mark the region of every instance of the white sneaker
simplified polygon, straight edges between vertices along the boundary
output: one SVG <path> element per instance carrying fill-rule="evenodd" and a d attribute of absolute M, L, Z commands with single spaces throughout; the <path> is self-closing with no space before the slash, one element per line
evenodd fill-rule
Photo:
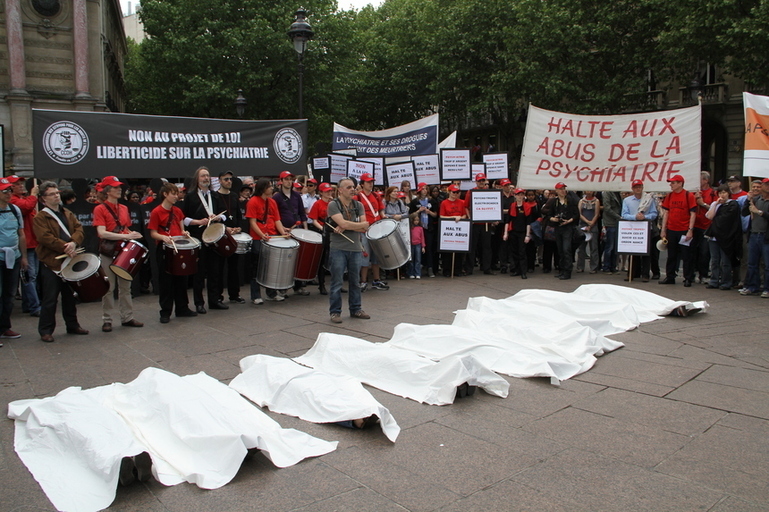
<path fill-rule="evenodd" d="M 255 305 L 260 305 L 264 304 L 264 300 L 261 298 L 257 298 L 252 301 L 252 303 Z"/>
<path fill-rule="evenodd" d="M 416 278 L 417 279 L 421 279 L 421 276 L 417 275 Z"/>
<path fill-rule="evenodd" d="M 761 293 L 760 297 L 763 298 L 769 298 L 769 291 L 765 291 Z"/>
<path fill-rule="evenodd" d="M 266 300 L 278 302 L 284 301 L 285 299 L 286 298 L 282 295 L 279 294 L 274 297 L 267 297 Z"/>
<path fill-rule="evenodd" d="M 417 277 L 413 276 L 409 276 L 410 279 L 414 279 Z"/>
<path fill-rule="evenodd" d="M 360 288 L 361 292 L 365 292 L 366 291 L 368 286 L 368 282 L 362 282 L 364 283 L 360 283 Z"/>

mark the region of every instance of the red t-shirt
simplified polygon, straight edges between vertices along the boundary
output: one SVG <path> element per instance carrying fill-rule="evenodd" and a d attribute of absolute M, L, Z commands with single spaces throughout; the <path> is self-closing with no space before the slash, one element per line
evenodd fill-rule
<path fill-rule="evenodd" d="M 161 204 L 152 210 L 147 228 L 151 230 L 155 230 L 159 234 L 165 236 L 181 236 L 183 233 L 180 223 L 184 218 L 183 212 L 177 206 L 172 206 L 172 210 L 166 210 Z M 166 230 L 169 224 L 170 219 L 170 228 Z M 172 213 L 173 217 L 171 218 Z"/>
<path fill-rule="evenodd" d="M 709 209 L 710 204 L 718 199 L 718 194 L 712 187 L 701 191 L 701 196 L 706 206 L 698 206 L 697 209 L 695 223 L 695 227 L 703 230 L 708 228 L 711 224 L 711 220 L 707 219 L 705 215 Z"/>
<path fill-rule="evenodd" d="M 690 213 L 697 208 L 697 204 L 694 194 L 685 190 L 675 193 L 671 192 L 663 199 L 661 207 L 668 211 L 667 229 L 671 231 L 688 231 L 689 227 L 689 223 Z"/>
<path fill-rule="evenodd" d="M 318 222 L 318 227 L 322 227 L 324 225 L 327 218 L 328 206 L 329 203 L 326 202 L 321 199 L 316 201 L 313 205 L 309 213 L 309 218 L 313 220 Z"/>
<path fill-rule="evenodd" d="M 265 219 L 265 200 L 260 196 L 254 196 L 248 202 L 246 208 L 246 218 L 254 218 L 262 232 L 268 235 L 279 235 L 275 222 L 280 219 L 277 203 L 271 198 L 267 198 L 267 214 Z M 255 240 L 260 240 L 261 238 L 255 231 L 249 228 L 250 236 Z"/>
<path fill-rule="evenodd" d="M 33 249 L 37 247 L 37 241 L 34 233 L 32 220 L 36 213 L 36 208 L 38 204 L 38 198 L 30 195 L 25 197 L 12 194 L 10 202 L 15 205 L 21 210 L 24 223 L 24 229 L 27 245 L 27 249 Z"/>
<path fill-rule="evenodd" d="M 105 202 L 96 206 L 93 211 L 93 226 L 104 226 L 108 232 L 113 232 L 117 226 L 116 215 L 119 220 L 120 224 L 123 228 L 120 233 L 130 233 L 131 220 L 128 208 L 124 205 L 119 204 L 115 205 L 109 202 Z"/>
<path fill-rule="evenodd" d="M 359 200 L 363 206 L 366 216 L 366 221 L 372 224 L 381 218 L 380 212 L 384 209 L 384 205 L 373 192 L 369 195 L 367 195 L 362 192 L 353 199 Z"/>
<path fill-rule="evenodd" d="M 458 199 L 453 201 L 448 199 L 441 202 L 440 209 L 440 213 L 439 211 L 441 217 L 461 217 L 465 215 L 465 202 Z"/>

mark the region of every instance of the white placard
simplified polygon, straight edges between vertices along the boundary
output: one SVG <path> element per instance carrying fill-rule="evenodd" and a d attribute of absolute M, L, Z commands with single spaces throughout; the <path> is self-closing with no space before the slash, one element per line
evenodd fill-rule
<path fill-rule="evenodd" d="M 483 160 L 486 165 L 486 175 L 489 180 L 498 180 L 508 178 L 508 157 L 507 153 L 489 153 L 483 155 Z"/>
<path fill-rule="evenodd" d="M 313 170 L 320 170 L 329 169 L 330 165 L 329 158 L 327 157 L 320 157 L 314 158 L 312 160 Z"/>
<path fill-rule="evenodd" d="M 362 157 L 357 160 L 361 161 L 374 163 L 374 170 L 373 174 L 375 179 L 373 184 L 377 186 L 382 186 L 385 184 L 384 177 L 384 158 L 376 157 Z"/>
<path fill-rule="evenodd" d="M 429 185 L 438 184 L 440 183 L 439 161 L 439 155 L 435 154 L 431 155 L 415 156 L 411 158 L 414 163 L 417 182 L 423 182 Z"/>
<path fill-rule="evenodd" d="M 468 220 L 455 221 L 450 219 L 441 219 L 439 222 L 439 252 L 469 252 L 471 239 L 472 223 Z"/>
<path fill-rule="evenodd" d="M 347 178 L 347 162 L 353 158 L 351 156 L 338 154 L 329 154 L 331 172 L 330 173 L 330 183 L 338 183 L 342 179 Z"/>
<path fill-rule="evenodd" d="M 364 173 L 368 173 L 373 175 L 374 169 L 374 163 L 357 160 L 347 160 L 347 176 L 354 179 L 358 182 L 360 182 L 360 178 Z"/>
<path fill-rule="evenodd" d="M 475 180 L 476 175 L 480 173 L 486 175 L 486 165 L 483 163 L 472 163 L 471 166 L 472 179 Z"/>
<path fill-rule="evenodd" d="M 386 171 L 388 184 L 391 186 L 395 186 L 400 188 L 402 181 L 406 180 L 410 181 L 412 190 L 416 189 L 416 179 L 414 167 L 414 163 L 411 161 L 388 165 L 386 165 Z"/>
<path fill-rule="evenodd" d="M 441 149 L 440 155 L 441 157 L 441 180 L 465 180 L 472 179 L 471 174 L 471 162 L 469 149 Z"/>
<path fill-rule="evenodd" d="M 471 220 L 475 222 L 494 222 L 501 221 L 503 217 L 502 194 L 502 190 L 472 190 L 470 193 L 470 201 L 468 205 Z"/>
<path fill-rule="evenodd" d="M 633 221 L 619 220 L 618 227 L 617 254 L 623 254 L 646 255 L 650 253 L 649 249 L 650 243 L 650 223 L 647 221 Z"/>

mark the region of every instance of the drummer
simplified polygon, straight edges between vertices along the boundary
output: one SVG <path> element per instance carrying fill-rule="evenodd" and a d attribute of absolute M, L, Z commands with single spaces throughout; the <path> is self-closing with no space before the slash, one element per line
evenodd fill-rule
<path fill-rule="evenodd" d="M 106 200 L 94 208 L 93 217 L 93 224 L 100 239 L 100 256 L 101 264 L 110 284 L 109 290 L 102 298 L 102 332 L 112 332 L 112 313 L 115 307 L 113 292 L 117 284 L 119 303 L 119 309 L 122 325 L 128 327 L 143 327 L 143 323 L 134 319 L 131 291 L 131 282 L 116 275 L 110 267 L 113 261 L 116 251 L 115 245 L 128 240 L 137 240 L 143 238 L 140 233 L 129 229 L 131 222 L 130 213 L 127 206 L 117 203 L 122 194 L 121 186 L 125 184 L 121 182 L 114 176 L 107 176 L 97 186 L 97 190 L 101 190 L 106 196 Z"/>
<path fill-rule="evenodd" d="M 271 236 L 280 235 L 285 237 L 287 233 L 281 222 L 276 201 L 272 197 L 273 187 L 269 179 L 262 177 L 256 183 L 254 193 L 247 205 L 246 216 L 249 220 L 250 234 L 254 242 L 251 247 L 252 253 L 253 277 L 251 283 L 251 300 L 253 304 L 260 305 L 264 303 L 261 294 L 260 284 L 256 281 L 262 245 L 262 240 L 269 240 Z M 267 300 L 279 302 L 284 300 L 284 296 L 279 294 L 276 289 L 266 288 Z"/>
<path fill-rule="evenodd" d="M 326 222 L 328 205 L 332 198 L 333 192 L 333 187 L 327 183 L 321 183 L 318 188 L 320 192 L 320 199 L 314 202 L 309 214 L 309 219 L 313 222 L 308 226 L 313 230 L 321 234 L 323 241 L 323 253 L 318 271 L 317 278 L 319 285 L 319 291 L 321 295 L 328 295 L 325 285 L 326 264 L 329 251 L 329 232 L 326 228 Z"/>
<path fill-rule="evenodd" d="M 33 228 L 38 244 L 36 251 L 38 258 L 41 263 L 39 278 L 42 292 L 41 299 L 41 314 L 39 319 L 38 330 L 43 342 L 54 342 L 53 334 L 56 324 L 55 314 L 59 295 L 61 295 L 62 315 L 65 321 L 66 331 L 71 334 L 86 335 L 90 332 L 81 327 L 77 318 L 76 300 L 73 292 L 56 273 L 61 270 L 62 260 L 56 257 L 65 254 L 71 258 L 76 255 L 76 248 L 83 243 L 85 237 L 83 227 L 72 212 L 63 207 L 59 190 L 54 182 L 46 181 L 39 186 L 39 194 L 44 206 L 33 219 Z"/>
<path fill-rule="evenodd" d="M 219 174 L 220 189 L 216 192 L 225 211 L 226 220 L 224 221 L 226 232 L 231 235 L 241 233 L 242 214 L 239 205 L 239 197 L 232 193 L 232 189 L 234 174 L 230 171 L 224 171 Z M 241 259 L 239 254 L 233 254 L 225 258 L 225 264 L 218 267 L 220 274 L 218 281 L 223 283 L 222 274 L 226 264 L 227 274 L 227 287 L 230 303 L 245 304 L 246 301 L 240 295 L 240 289 L 241 277 L 239 273 L 239 260 Z"/>
<path fill-rule="evenodd" d="M 147 228 L 151 231 L 149 236 L 157 242 L 156 256 L 158 272 L 159 287 L 160 323 L 168 323 L 175 304 L 177 317 L 194 317 L 198 314 L 194 311 L 190 310 L 187 292 L 188 280 L 186 275 L 177 276 L 166 272 L 166 252 L 162 244 L 172 244 L 172 236 L 191 236 L 184 228 L 184 215 L 178 207 L 174 206 L 178 202 L 179 192 L 177 186 L 167 182 L 162 185 L 159 192 L 163 200 L 161 204 L 152 210 Z"/>
<path fill-rule="evenodd" d="M 307 229 L 307 217 L 301 195 L 301 185 L 298 192 L 294 187 L 294 180 L 295 176 L 289 171 L 280 172 L 278 189 L 273 196 L 279 212 L 280 220 L 287 233 L 296 228 Z M 295 295 L 309 295 L 309 291 L 305 289 L 303 281 L 296 280 L 293 289 Z M 279 294 L 284 295 L 282 291 Z"/>

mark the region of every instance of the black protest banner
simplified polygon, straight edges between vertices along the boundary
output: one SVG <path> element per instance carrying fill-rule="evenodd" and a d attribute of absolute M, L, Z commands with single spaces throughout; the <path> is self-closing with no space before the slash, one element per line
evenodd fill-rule
<path fill-rule="evenodd" d="M 236 175 L 259 176 L 275 176 L 286 169 L 296 174 L 306 174 L 307 135 L 307 120 L 246 121 L 89 112 L 57 111 L 33 109 L 35 176 L 42 179 L 61 178 L 91 178 L 114 175 L 124 178 L 176 177 L 191 175 L 199 166 L 208 166 L 214 175 L 219 170 L 230 170 Z"/>

